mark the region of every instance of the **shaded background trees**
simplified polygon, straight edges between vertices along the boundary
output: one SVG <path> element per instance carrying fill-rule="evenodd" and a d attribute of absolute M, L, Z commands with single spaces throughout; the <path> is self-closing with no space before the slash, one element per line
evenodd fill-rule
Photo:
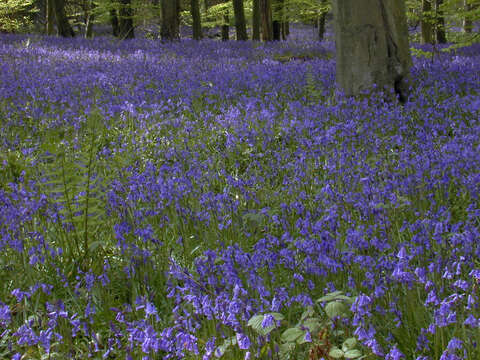
<path fill-rule="evenodd" d="M 161 38 L 167 41 L 180 39 L 182 26 L 191 28 L 184 33 L 196 40 L 201 39 L 205 36 L 229 39 L 234 35 L 229 33 L 234 28 L 237 40 L 250 39 L 268 41 L 288 39 L 290 22 L 308 24 L 317 30 L 319 40 L 324 40 L 327 29 L 331 27 L 331 0 L 5 0 L 0 3 L 0 32 L 42 32 L 46 34 L 69 37 L 78 34 L 88 37 L 106 34 L 105 27 L 109 27 L 109 33 L 121 39 L 133 38 L 138 27 L 138 34 Z M 480 0 L 405 0 L 410 35 L 413 40 L 429 44 L 444 43 L 453 41 L 466 43 L 478 40 L 479 36 L 477 22 L 480 17 Z M 459 35 L 458 29 L 462 29 L 463 35 Z"/>

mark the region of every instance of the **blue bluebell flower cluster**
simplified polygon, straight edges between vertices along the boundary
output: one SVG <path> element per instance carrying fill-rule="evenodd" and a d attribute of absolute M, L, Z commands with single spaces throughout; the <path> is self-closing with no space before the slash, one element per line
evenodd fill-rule
<path fill-rule="evenodd" d="M 232 43 L 183 41 L 167 44 L 145 40 L 114 42 L 105 38 L 68 40 L 40 37 L 27 42 L 24 36 L 4 35 L 0 36 L 0 282 L 0 349 L 14 359 L 32 351 L 131 359 L 175 359 L 192 356 L 206 360 L 232 352 L 246 359 L 264 356 L 264 344 L 274 343 L 274 334 L 260 336 L 246 326 L 254 314 L 278 312 L 287 316 L 282 322 L 265 315 L 263 328 L 294 321 L 323 294 L 340 289 L 355 299 L 350 309 L 352 318 L 343 320 L 368 353 L 387 359 L 478 359 L 480 256 L 480 45 L 413 60 L 411 98 L 403 107 L 372 94 L 358 99 L 345 98 L 335 90 L 334 44 L 302 40 L 273 44 Z M 74 193 L 69 205 L 48 189 L 50 179 L 45 172 L 50 158 L 44 144 L 57 135 L 58 145 L 80 154 L 91 144 L 82 140 L 93 114 L 97 112 L 106 131 L 97 140 L 90 195 L 103 204 L 98 227 L 91 231 L 76 229 L 64 208 L 71 205 L 81 214 L 80 203 L 86 192 Z M 88 244 L 75 247 L 75 230 Z"/>

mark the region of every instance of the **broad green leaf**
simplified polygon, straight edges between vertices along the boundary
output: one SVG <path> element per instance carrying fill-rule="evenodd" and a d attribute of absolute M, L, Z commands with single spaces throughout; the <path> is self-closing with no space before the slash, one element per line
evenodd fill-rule
<path fill-rule="evenodd" d="M 336 347 L 333 347 L 329 352 L 328 356 L 329 355 L 332 358 L 336 359 L 340 359 L 343 358 L 344 354 L 344 352 L 340 349 Z"/>
<path fill-rule="evenodd" d="M 265 336 L 269 334 L 270 332 L 276 328 L 276 324 L 272 324 L 271 326 L 264 328 L 262 327 L 262 323 L 264 319 L 264 314 L 259 314 L 261 315 L 256 315 L 251 318 L 248 322 L 247 325 L 251 327 L 258 333 L 261 335 Z M 276 314 L 279 319 L 284 316 L 283 315 L 278 313 L 270 313 L 270 316 L 271 315 L 275 318 Z"/>
<path fill-rule="evenodd" d="M 300 321 L 306 320 L 305 319 L 313 316 L 314 314 L 315 316 L 315 312 L 312 306 L 308 306 L 306 310 L 302 313 Z"/>
<path fill-rule="evenodd" d="M 279 350 L 279 354 L 280 360 L 289 360 L 293 351 L 294 351 L 295 347 L 295 343 L 291 342 L 287 342 L 285 343 L 280 345 Z"/>
<path fill-rule="evenodd" d="M 309 329 L 310 333 L 316 333 L 319 329 L 322 324 L 320 318 L 309 318 L 305 320 L 302 325 L 307 328 Z"/>
<path fill-rule="evenodd" d="M 353 349 L 346 352 L 345 351 L 344 357 L 347 359 L 356 359 L 362 356 L 362 354 L 360 350 L 356 349 Z"/>
<path fill-rule="evenodd" d="M 297 327 L 293 327 L 286 330 L 285 330 L 281 336 L 281 340 L 284 342 L 292 342 L 296 341 L 299 337 L 305 334 L 305 331 L 304 331 Z"/>
<path fill-rule="evenodd" d="M 215 356 L 219 358 L 223 356 L 230 346 L 235 345 L 237 341 L 235 336 L 234 336 L 224 340 L 224 343 L 217 348 L 215 352 Z"/>
<path fill-rule="evenodd" d="M 264 317 L 263 313 L 258 315 L 255 315 L 251 318 L 249 320 L 247 324 L 249 326 L 256 330 L 261 328 L 262 327 L 261 325 L 263 321 Z"/>
<path fill-rule="evenodd" d="M 281 321 L 285 319 L 284 315 L 280 313 L 274 312 L 270 312 L 272 313 L 266 313 L 268 314 L 272 316 L 273 316 L 276 321 Z"/>
<path fill-rule="evenodd" d="M 357 342 L 356 338 L 352 337 L 345 340 L 342 345 L 342 350 L 345 352 L 352 349 L 356 347 Z"/>
<path fill-rule="evenodd" d="M 335 292 L 328 293 L 324 296 L 318 299 L 317 302 L 328 302 L 336 299 L 336 297 L 343 294 L 343 291 L 333 291 Z"/>
<path fill-rule="evenodd" d="M 342 315 L 345 314 L 348 309 L 346 305 L 344 303 L 337 301 L 333 301 L 328 303 L 325 307 L 325 311 L 328 317 L 331 318 L 337 317 Z"/>

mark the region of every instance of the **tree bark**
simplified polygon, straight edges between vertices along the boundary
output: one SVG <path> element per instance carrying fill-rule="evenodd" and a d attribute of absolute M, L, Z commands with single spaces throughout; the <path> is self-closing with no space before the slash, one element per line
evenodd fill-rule
<path fill-rule="evenodd" d="M 46 9 L 46 16 L 47 20 L 46 25 L 46 31 L 47 35 L 54 35 L 55 14 L 54 10 L 54 6 L 53 1 L 55 0 L 47 0 Z"/>
<path fill-rule="evenodd" d="M 408 32 L 404 2 L 397 0 L 334 0 L 333 5 L 335 20 L 335 33 L 337 60 L 337 83 L 347 96 L 361 95 L 363 92 L 375 89 L 394 92 L 401 102 L 405 102 L 407 98 L 409 71 L 411 64 L 411 58 L 408 39 Z"/>
<path fill-rule="evenodd" d="M 134 38 L 133 13 L 133 9 L 131 5 L 131 0 L 120 0 L 119 3 L 120 7 L 119 8 L 119 22 L 118 26 L 119 34 L 118 34 L 120 39 L 130 39 Z"/>
<path fill-rule="evenodd" d="M 260 8 L 260 0 L 253 0 L 252 5 L 252 40 L 259 41 L 260 39 L 260 27 L 261 23 Z"/>
<path fill-rule="evenodd" d="M 162 40 L 171 41 L 180 39 L 180 5 L 179 0 L 162 0 L 161 3 L 162 17 L 161 32 L 161 36 Z"/>
<path fill-rule="evenodd" d="M 463 32 L 466 33 L 471 33 L 473 29 L 473 23 L 471 18 L 467 14 L 463 19 Z M 469 4 L 468 0 L 463 0 L 463 5 L 464 9 L 462 9 L 466 12 L 468 12 L 472 9 L 471 4 Z"/>
<path fill-rule="evenodd" d="M 199 40 L 203 37 L 202 34 L 201 20 L 199 0 L 191 0 L 190 4 L 191 6 L 191 14 L 193 21 L 193 39 L 198 40 Z"/>
<path fill-rule="evenodd" d="M 284 11 L 284 1 L 282 0 L 274 0 L 273 7 L 274 7 L 272 16 L 273 20 L 272 22 L 273 40 L 277 41 L 281 40 L 283 19 Z"/>
<path fill-rule="evenodd" d="M 53 0 L 53 10 L 54 10 L 57 27 L 57 35 L 64 37 L 74 37 L 75 35 L 74 31 L 70 24 L 66 15 L 64 6 L 65 6 L 64 0 Z"/>
<path fill-rule="evenodd" d="M 233 6 L 235 21 L 237 40 L 242 41 L 244 41 L 248 39 L 248 37 L 246 27 L 246 22 L 245 17 L 243 0 L 232 0 L 233 2 Z"/>
<path fill-rule="evenodd" d="M 447 42 L 445 24 L 445 18 L 444 13 L 442 8 L 443 0 L 435 0 L 435 16 L 436 14 L 435 31 L 436 39 L 437 43 L 442 44 L 448 43 Z"/>
<path fill-rule="evenodd" d="M 228 41 L 229 39 L 229 15 L 227 14 L 228 15 L 224 15 L 224 22 L 221 27 L 221 37 L 222 41 Z"/>
<path fill-rule="evenodd" d="M 265 41 L 272 41 L 273 39 L 272 13 L 271 2 L 271 0 L 260 0 L 261 15 L 262 25 L 262 40 Z"/>
<path fill-rule="evenodd" d="M 422 44 L 433 44 L 433 23 L 431 14 L 432 8 L 431 4 L 431 0 L 422 0 L 422 9 L 421 26 Z"/>
<path fill-rule="evenodd" d="M 95 8 L 95 6 L 94 2 L 90 0 L 87 5 L 87 16 L 85 37 L 88 38 L 92 38 L 93 36 L 93 28 L 94 16 L 93 12 Z"/>
<path fill-rule="evenodd" d="M 110 20 L 112 27 L 112 32 L 113 36 L 118 37 L 119 35 L 119 26 L 117 13 L 116 9 L 112 8 L 109 12 L 110 16 Z"/>
<path fill-rule="evenodd" d="M 321 41 L 324 39 L 326 23 L 326 18 L 328 13 L 326 9 L 324 8 L 326 5 L 326 0 L 322 0 L 321 4 L 322 6 L 322 10 L 318 20 L 318 40 Z"/>

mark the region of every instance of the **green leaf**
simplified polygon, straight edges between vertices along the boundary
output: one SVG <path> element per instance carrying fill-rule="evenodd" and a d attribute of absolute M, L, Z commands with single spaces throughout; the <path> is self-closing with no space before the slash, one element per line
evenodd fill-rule
<path fill-rule="evenodd" d="M 265 314 L 268 315 L 266 314 L 273 316 L 276 321 L 281 321 L 285 319 L 284 315 L 280 313 L 273 312 Z"/>
<path fill-rule="evenodd" d="M 251 327 L 258 333 L 261 335 L 265 336 L 269 334 L 270 332 L 276 328 L 276 324 L 272 324 L 271 326 L 264 328 L 262 327 L 262 323 L 264 319 L 264 314 L 259 314 L 261 315 L 257 315 L 253 316 L 248 322 L 247 325 Z M 268 313 L 271 315 L 275 318 L 277 316 L 280 320 L 283 316 L 284 315 L 277 313 Z"/>
<path fill-rule="evenodd" d="M 324 296 L 318 299 L 317 302 L 328 302 L 336 299 L 336 297 L 343 294 L 343 291 L 333 291 L 335 292 L 328 293 Z"/>
<path fill-rule="evenodd" d="M 286 330 L 285 330 L 281 336 L 281 340 L 284 342 L 292 342 L 296 341 L 299 337 L 305 334 L 305 331 L 304 331 L 297 327 L 293 327 Z"/>
<path fill-rule="evenodd" d="M 310 333 L 314 333 L 318 331 L 322 323 L 320 318 L 309 318 L 304 321 L 302 325 L 307 328 L 309 329 Z"/>
<path fill-rule="evenodd" d="M 343 358 L 344 354 L 344 352 L 340 349 L 336 347 L 333 347 L 329 352 L 329 356 L 335 359 L 339 359 Z"/>
<path fill-rule="evenodd" d="M 342 345 L 342 350 L 345 352 L 354 348 L 356 348 L 355 347 L 357 343 L 357 339 L 353 337 L 352 337 L 345 340 Z"/>
<path fill-rule="evenodd" d="M 295 343 L 291 342 L 286 342 L 288 343 L 281 344 L 279 348 L 279 354 L 280 360 L 286 360 L 290 359 L 291 355 L 295 348 Z"/>
<path fill-rule="evenodd" d="M 215 352 L 215 356 L 219 358 L 223 356 L 230 346 L 235 345 L 237 342 L 236 337 L 235 336 L 225 339 L 223 344 L 217 348 Z"/>
<path fill-rule="evenodd" d="M 247 324 L 249 326 L 256 330 L 261 328 L 262 327 L 261 325 L 263 321 L 264 317 L 263 313 L 258 315 L 255 315 L 251 318 L 249 320 Z"/>
<path fill-rule="evenodd" d="M 306 310 L 302 313 L 300 321 L 306 320 L 305 319 L 313 316 L 314 314 L 315 316 L 315 312 L 312 306 L 308 306 Z"/>
<path fill-rule="evenodd" d="M 362 354 L 360 350 L 356 349 L 353 349 L 346 352 L 345 351 L 344 357 L 347 359 L 354 359 L 358 358 L 363 355 Z"/>
<path fill-rule="evenodd" d="M 348 309 L 346 305 L 344 303 L 337 301 L 332 301 L 327 304 L 324 309 L 328 317 L 332 319 L 332 318 L 340 316 L 344 314 L 345 314 Z"/>

